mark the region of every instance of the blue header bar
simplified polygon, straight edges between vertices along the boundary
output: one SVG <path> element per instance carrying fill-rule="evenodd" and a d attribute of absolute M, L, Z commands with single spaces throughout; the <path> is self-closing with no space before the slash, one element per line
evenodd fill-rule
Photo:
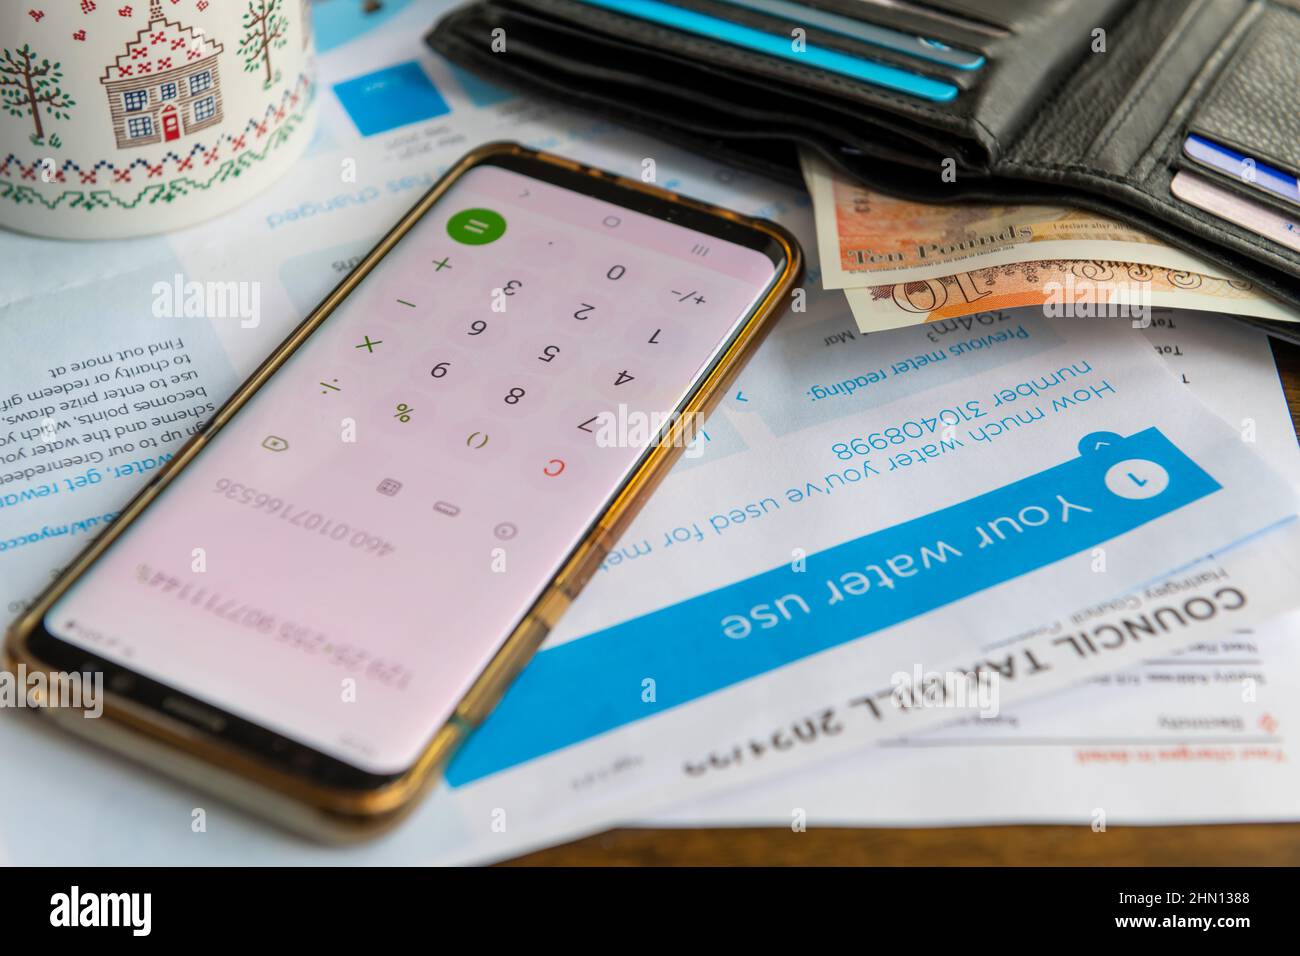
<path fill-rule="evenodd" d="M 448 768 L 447 780 L 456 787 L 675 707 L 827 649 L 856 640 L 1016 578 L 1117 537 L 1221 489 L 1218 483 L 1153 427 L 1127 438 L 1104 431 L 1083 438 L 1078 457 L 971 499 L 808 556 L 803 571 L 784 565 L 540 652 Z M 654 680 L 654 702 L 643 700 L 643 680 Z"/>

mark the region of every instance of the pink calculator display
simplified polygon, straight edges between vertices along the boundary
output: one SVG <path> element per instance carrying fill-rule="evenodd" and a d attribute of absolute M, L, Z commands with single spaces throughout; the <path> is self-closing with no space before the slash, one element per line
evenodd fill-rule
<path fill-rule="evenodd" d="M 481 165 L 465 174 L 45 618 L 50 634 L 369 773 L 395 774 L 411 764 L 637 463 L 655 432 L 643 426 L 672 414 L 781 272 L 767 253 L 497 166 Z"/>

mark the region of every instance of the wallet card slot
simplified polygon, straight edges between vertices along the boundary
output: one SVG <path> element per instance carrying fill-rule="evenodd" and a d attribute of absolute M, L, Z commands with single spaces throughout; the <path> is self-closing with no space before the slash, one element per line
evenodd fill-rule
<path fill-rule="evenodd" d="M 713 45 L 713 56 L 733 59 L 738 55 L 755 70 L 767 70 L 784 65 L 864 87 L 869 87 L 935 104 L 948 104 L 957 97 L 961 88 L 950 82 L 909 68 L 903 69 L 875 58 L 868 58 L 814 45 L 773 28 L 763 29 L 741 22 L 734 16 L 723 17 L 666 0 L 576 0 L 589 8 L 649 27 L 660 41 L 682 44 L 694 40 Z"/>
<path fill-rule="evenodd" d="M 1177 166 L 1200 176 L 1216 180 L 1222 185 L 1258 202 L 1272 206 L 1292 217 L 1300 210 L 1300 179 L 1293 173 L 1215 143 L 1197 134 L 1191 134 L 1186 138 L 1177 158 Z"/>
<path fill-rule="evenodd" d="M 774 17 L 737 4 L 729 0 L 670 0 L 674 5 L 745 25 L 786 39 L 793 44 L 798 38 L 792 32 L 796 27 L 804 30 L 803 39 L 807 47 L 821 47 L 890 66 L 915 75 L 940 79 L 963 92 L 978 84 L 980 71 L 958 69 L 932 61 L 927 61 L 838 33 L 824 30 L 806 21 Z"/>
<path fill-rule="evenodd" d="M 887 4 L 863 0 L 799 0 L 801 5 L 902 32 L 939 40 L 960 48 L 985 53 L 988 45 L 1000 38 L 1008 36 L 1011 31 L 947 15 L 939 11 L 931 11 L 919 5 L 904 3 Z"/>
<path fill-rule="evenodd" d="M 1262 209 L 1278 218 L 1296 219 L 1296 209 L 1286 210 L 1260 202 L 1260 196 L 1242 190 L 1227 177 L 1216 177 L 1202 167 L 1182 161 L 1156 167 L 1140 185 L 1133 184 L 1137 202 L 1150 208 L 1150 218 L 1141 225 L 1159 236 L 1167 229 L 1178 229 L 1195 234 L 1202 239 L 1203 247 L 1198 251 L 1194 244 L 1182 243 L 1192 251 L 1207 252 L 1211 243 L 1215 260 L 1241 275 L 1261 282 L 1271 294 L 1295 302 L 1298 289 L 1295 276 L 1300 264 L 1300 251 L 1270 235 L 1262 223 L 1251 223 L 1252 214 L 1244 211 L 1250 208 Z M 1231 198 L 1213 207 L 1193 201 L 1186 193 L 1189 188 L 1202 192 L 1216 187 Z M 1176 191 L 1175 178 L 1189 174 L 1203 186 L 1186 182 L 1182 187 L 1183 196 Z M 1261 276 L 1261 268 L 1272 271 Z"/>
<path fill-rule="evenodd" d="M 837 10 L 862 19 L 907 25 L 918 32 L 967 37 L 970 44 L 983 46 L 1002 38 L 1017 35 L 1045 22 L 1058 21 L 1061 16 L 1068 16 L 1068 8 L 1085 11 L 1089 6 L 1100 9 L 1097 0 L 814 0 L 813 5 Z"/>
<path fill-rule="evenodd" d="M 765 16 L 782 25 L 797 25 L 809 31 L 861 46 L 865 55 L 885 55 L 901 57 L 900 62 L 918 69 L 933 68 L 963 72 L 977 71 L 985 65 L 987 57 L 981 52 L 947 44 L 933 36 L 883 26 L 868 19 L 820 9 L 799 0 L 713 0 L 735 10 L 745 10 Z"/>
<path fill-rule="evenodd" d="M 1034 12 L 1043 6 L 1041 0 L 902 0 L 907 5 L 923 9 L 930 9 L 965 22 L 1014 32 Z"/>
<path fill-rule="evenodd" d="M 1295 174 L 1300 173 L 1300 11 L 1279 4 L 1262 9 L 1211 87 L 1191 111 L 1188 130 L 1259 161 Z"/>
<path fill-rule="evenodd" d="M 1280 196 L 1263 189 L 1245 178 L 1243 174 L 1236 175 L 1209 166 L 1181 153 L 1172 165 L 1175 170 L 1182 170 L 1209 181 L 1254 203 L 1269 207 L 1282 214 L 1293 217 L 1300 214 L 1300 206 L 1288 202 Z"/>

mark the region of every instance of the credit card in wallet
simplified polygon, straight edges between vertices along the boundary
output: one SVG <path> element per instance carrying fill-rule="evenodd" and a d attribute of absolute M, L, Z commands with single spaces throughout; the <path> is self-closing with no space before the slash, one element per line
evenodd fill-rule
<path fill-rule="evenodd" d="M 909 0 L 859 0 L 864 4 L 903 11 L 914 17 L 919 17 L 991 36 L 1008 36 L 1010 31 L 987 22 L 972 19 L 955 12 L 946 12 L 921 3 L 914 3 Z"/>
<path fill-rule="evenodd" d="M 1248 187 L 1268 193 L 1300 207 L 1300 186 L 1295 175 L 1288 173 L 1208 139 L 1191 133 L 1185 140 L 1184 151 L 1187 156 L 1197 162 L 1234 178 Z"/>
<path fill-rule="evenodd" d="M 1275 209 L 1250 199 L 1191 172 L 1179 170 L 1171 181 L 1171 192 L 1177 198 L 1216 217 L 1238 225 L 1253 233 L 1300 252 L 1300 221 L 1286 216 Z"/>
<path fill-rule="evenodd" d="M 790 0 L 722 0 L 725 2 L 771 16 L 787 19 L 797 25 L 809 26 L 857 40 L 908 56 L 966 71 L 977 70 L 985 64 L 985 57 L 981 54 L 948 46 L 940 41 L 887 28 L 829 11 L 824 11 Z"/>
<path fill-rule="evenodd" d="M 717 17 L 678 7 L 656 0 L 580 0 L 586 4 L 707 38 L 719 42 L 844 76 L 861 82 L 935 102 L 949 102 L 958 95 L 958 87 L 952 83 L 863 58 L 809 44 L 796 53 L 789 36 L 769 33 Z"/>

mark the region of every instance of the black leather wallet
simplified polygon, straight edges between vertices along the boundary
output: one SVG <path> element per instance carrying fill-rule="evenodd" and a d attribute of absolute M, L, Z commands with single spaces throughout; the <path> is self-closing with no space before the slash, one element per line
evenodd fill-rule
<path fill-rule="evenodd" d="M 878 190 L 917 200 L 1066 203 L 1103 212 L 1213 261 L 1300 311 L 1300 252 L 1176 199 L 1169 187 L 1175 172 L 1185 168 L 1257 203 L 1268 200 L 1236 178 L 1197 166 L 1182 153 L 1185 136 L 1193 132 L 1293 174 L 1300 171 L 1300 0 L 816 0 L 805 5 L 985 56 L 978 70 L 918 60 L 838 33 L 804 25 L 806 42 L 943 80 L 958 91 L 948 102 L 935 102 L 571 0 L 479 0 L 446 16 L 427 38 L 432 48 L 462 65 L 536 93 L 549 94 L 781 178 L 798 179 L 797 146 L 810 147 L 857 179 Z M 673 5 L 788 36 L 793 22 L 719 0 L 672 0 Z M 1300 342 L 1300 327 L 1256 321 L 1274 334 Z"/>

